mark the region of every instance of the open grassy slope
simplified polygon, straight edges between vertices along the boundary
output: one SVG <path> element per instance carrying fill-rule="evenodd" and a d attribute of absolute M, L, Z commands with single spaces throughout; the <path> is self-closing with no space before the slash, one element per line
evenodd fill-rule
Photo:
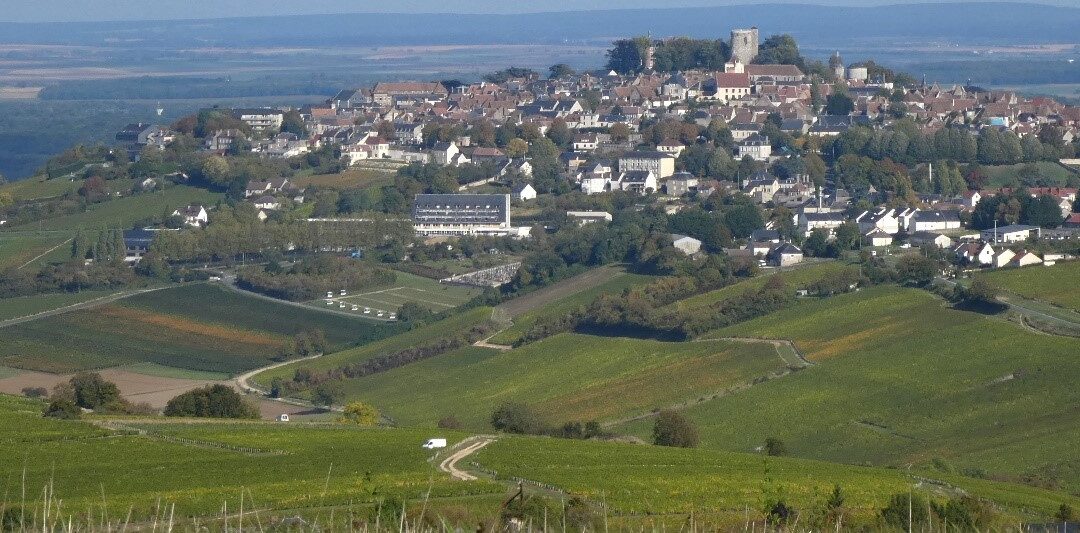
<path fill-rule="evenodd" d="M 161 191 L 125 197 L 92 205 L 84 212 L 55 217 L 46 220 L 24 224 L 17 229 L 52 230 L 67 230 L 74 231 L 80 227 L 91 229 L 107 228 L 116 229 L 128 228 L 137 221 L 160 217 L 165 210 L 174 209 L 192 203 L 201 203 L 205 205 L 213 205 L 223 198 L 222 194 L 184 185 L 176 185 Z"/>
<path fill-rule="evenodd" d="M 747 514 L 761 526 L 760 506 L 771 495 L 779 494 L 809 520 L 815 510 L 819 511 L 835 485 L 841 485 L 846 496 L 844 526 L 856 523 L 871 524 L 892 495 L 912 490 L 942 500 L 955 495 L 958 488 L 978 497 L 992 498 L 1004 513 L 1036 521 L 1053 513 L 1062 501 L 1080 501 L 1075 497 L 1030 487 L 915 471 L 914 476 L 933 478 L 939 484 L 920 483 L 909 471 L 841 465 L 819 461 L 697 449 L 682 449 L 603 442 L 544 439 L 505 438 L 479 451 L 474 458 L 484 469 L 558 486 L 594 501 L 605 501 L 616 516 L 632 514 L 653 522 L 655 530 L 678 528 L 691 511 L 703 520 L 718 516 L 720 521 L 743 526 Z"/>
<path fill-rule="evenodd" d="M 95 518 L 102 515 L 101 502 L 105 498 L 112 520 L 122 520 L 131 507 L 134 521 L 152 515 L 158 498 L 166 505 L 175 504 L 175 516 L 180 520 L 192 516 L 219 517 L 225 500 L 235 513 L 243 490 L 250 510 L 253 498 L 260 509 L 298 510 L 323 505 L 345 507 L 352 503 L 364 506 L 388 497 L 421 498 L 430 486 L 434 497 L 503 493 L 504 489 L 490 482 L 455 483 L 428 463 L 430 453 L 419 446 L 430 437 L 429 431 L 351 428 L 344 426 L 313 427 L 250 423 L 167 424 L 161 419 L 138 425 L 148 436 L 112 432 L 84 423 L 42 419 L 40 403 L 0 396 L 0 455 L 10 459 L 0 463 L 0 494 L 9 509 L 18 505 L 22 482 L 22 468 L 26 467 L 27 515 L 33 515 L 34 500 L 40 501 L 41 489 L 52 480 L 57 499 L 62 499 L 64 514 L 82 514 L 93 505 Z M 181 437 L 195 441 L 189 445 L 163 439 Z M 451 433 L 445 436 L 460 440 L 461 434 Z M 242 451 L 228 447 L 251 448 L 255 451 Z"/>
<path fill-rule="evenodd" d="M 24 317 L 100 298 L 114 293 L 114 291 L 104 290 L 95 290 L 93 291 L 84 291 L 77 293 L 51 293 L 22 297 L 6 298 L 0 299 L 0 320 Z"/>
<path fill-rule="evenodd" d="M 216 286 L 200 284 L 155 291 L 97 307 L 60 314 L 0 329 L 0 365 L 60 373 L 149 362 L 164 366 L 197 371 L 233 374 L 269 364 L 282 345 L 291 342 L 292 335 L 313 328 L 322 329 L 330 342 L 339 346 L 371 340 L 393 332 L 391 328 L 356 319 L 307 310 L 242 295 Z"/>
<path fill-rule="evenodd" d="M 21 232 L 17 233 L 0 233 L 0 270 L 23 267 L 37 258 L 41 258 L 38 262 L 51 255 L 49 251 L 57 247 L 66 255 L 70 256 L 70 247 L 62 244 L 71 237 L 63 232 L 38 232 L 28 233 Z"/>
<path fill-rule="evenodd" d="M 1000 269 L 980 274 L 993 284 L 1004 290 L 1029 298 L 1047 302 L 1076 311 L 1080 311 L 1080 261 L 1071 261 L 1057 264 L 1049 267 L 1037 266 L 1024 268 Z"/>
<path fill-rule="evenodd" d="M 452 481 L 419 445 L 434 434 L 429 429 L 366 429 L 342 426 L 149 419 L 114 422 L 109 429 L 86 422 L 43 419 L 40 415 L 41 403 L 0 395 L 0 456 L 13 459 L 0 462 L 0 507 L 19 509 L 21 491 L 26 490 L 25 516 L 41 516 L 41 493 L 50 483 L 62 515 L 80 523 L 109 521 L 118 530 L 130 511 L 132 525 L 146 524 L 170 508 L 178 529 L 191 530 L 196 518 L 212 530 L 224 529 L 218 520 L 227 504 L 232 528 L 239 529 L 240 494 L 244 493 L 245 526 L 300 515 L 332 531 L 347 528 L 346 516 L 369 520 L 380 504 L 395 505 L 405 498 L 411 514 L 426 505 L 453 525 L 474 510 L 487 517 L 496 516 L 507 489 L 493 481 Z M 808 513 L 820 505 L 834 483 L 844 486 L 851 518 L 874 515 L 893 493 L 915 490 L 943 499 L 956 493 L 945 487 L 919 483 L 902 471 L 836 465 L 809 460 L 774 458 L 766 462 L 758 455 L 597 442 L 515 437 L 504 437 L 461 463 L 477 461 L 484 469 L 497 471 L 499 479 L 520 478 L 546 482 L 596 504 L 606 502 L 614 524 L 661 522 L 675 528 L 694 510 L 701 521 L 726 519 L 741 527 L 744 511 L 758 519 L 764 490 L 779 490 L 791 505 Z M 1042 521 L 1063 501 L 1080 504 L 1076 498 L 1032 488 L 946 476 L 934 477 L 977 496 L 992 498 L 1006 518 Z M 463 439 L 464 433 L 439 431 L 452 443 Z M 539 494 L 531 485 L 526 485 L 527 495 Z M 658 516 L 632 515 L 646 511 Z"/>
<path fill-rule="evenodd" d="M 551 317 L 570 313 L 582 306 L 587 305 L 603 294 L 618 294 L 627 288 L 647 283 L 655 278 L 648 276 L 623 272 L 619 272 L 610 279 L 604 281 L 588 289 L 561 298 L 540 308 L 527 312 L 514 318 L 512 326 L 494 337 L 491 342 L 498 344 L 510 345 L 517 341 L 540 317 Z"/>
<path fill-rule="evenodd" d="M 990 178 L 987 186 L 994 187 L 1007 186 L 1026 176 L 1024 172 L 1026 164 L 1019 164 L 1015 165 L 983 166 L 979 168 Z M 1074 181 L 1077 174 L 1053 162 L 1041 161 L 1036 163 L 1041 178 L 1049 185 L 1064 186 L 1069 183 L 1071 177 Z"/>
<path fill-rule="evenodd" d="M 1067 443 L 1080 439 L 1080 419 L 1075 412 L 1080 400 L 1080 340 L 1032 333 L 1004 320 L 950 309 L 928 292 L 892 287 L 879 287 L 823 300 L 807 300 L 783 311 L 716 332 L 714 336 L 755 336 L 792 339 L 816 365 L 793 375 L 688 409 L 686 413 L 698 422 L 706 447 L 751 451 L 771 435 L 783 439 L 795 455 L 843 462 L 900 465 L 941 458 L 960 469 L 985 470 L 988 474 L 1017 479 L 1047 480 L 1074 491 L 1080 489 L 1080 462 Z M 649 425 L 640 422 L 625 429 L 646 434 Z"/>
<path fill-rule="evenodd" d="M 386 372 L 344 382 L 341 388 L 345 396 L 371 402 L 402 425 L 433 425 L 441 416 L 454 415 L 469 427 L 480 431 L 487 427 L 491 412 L 502 402 L 528 403 L 550 422 L 602 420 L 649 413 L 654 409 L 709 396 L 783 369 L 784 363 L 771 345 L 720 341 L 685 343 L 667 343 L 659 341 L 563 334 L 510 351 L 470 347 Z"/>
<path fill-rule="evenodd" d="M 853 267 L 837 261 L 823 261 L 825 262 L 803 264 L 789 270 L 762 275 L 741 281 L 725 287 L 688 298 L 669 305 L 666 309 L 676 309 L 683 310 L 700 309 L 738 296 L 749 290 L 759 290 L 771 277 L 781 277 L 791 288 L 804 288 L 810 284 Z"/>

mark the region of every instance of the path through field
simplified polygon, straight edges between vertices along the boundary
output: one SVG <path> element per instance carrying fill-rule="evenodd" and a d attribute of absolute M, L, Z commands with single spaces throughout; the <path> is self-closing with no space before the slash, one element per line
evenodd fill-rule
<path fill-rule="evenodd" d="M 170 288 L 173 286 L 164 286 L 154 288 L 124 291 L 92 300 L 78 303 L 63 307 L 45 311 L 32 315 L 0 321 L 0 328 L 8 327 L 68 312 L 96 307 L 141 294 Z"/>
<path fill-rule="evenodd" d="M 477 477 L 467 472 L 457 468 L 457 463 L 476 452 L 482 448 L 495 441 L 495 438 L 490 436 L 476 436 L 474 437 L 469 437 L 457 445 L 461 448 L 454 452 L 439 464 L 439 469 L 444 472 L 448 473 L 455 479 L 463 481 L 475 481 Z"/>
<path fill-rule="evenodd" d="M 517 317 L 529 311 L 543 307 L 563 298 L 582 292 L 611 279 L 622 272 L 622 267 L 613 265 L 609 265 L 593 269 L 565 280 L 501 304 L 498 308 L 506 311 L 512 317 Z"/>

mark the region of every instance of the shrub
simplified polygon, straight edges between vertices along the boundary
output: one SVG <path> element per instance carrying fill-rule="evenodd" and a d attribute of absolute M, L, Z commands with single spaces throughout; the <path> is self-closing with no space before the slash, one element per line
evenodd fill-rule
<path fill-rule="evenodd" d="M 1077 516 L 1073 508 L 1068 503 L 1062 503 L 1057 512 L 1055 513 L 1054 518 L 1060 522 L 1077 522 Z"/>
<path fill-rule="evenodd" d="M 61 398 L 50 402 L 43 412 L 43 416 L 48 418 L 65 419 L 79 419 L 81 414 L 80 408 L 74 402 Z"/>
<path fill-rule="evenodd" d="M 99 373 L 83 373 L 75 374 L 70 381 L 74 394 L 74 403 L 80 407 L 88 409 L 96 410 L 106 406 L 115 404 L 121 401 L 119 388 L 114 383 L 104 380 Z"/>
<path fill-rule="evenodd" d="M 168 402 L 164 411 L 165 416 L 178 417 L 229 418 L 251 419 L 258 418 L 259 412 L 254 406 L 246 402 L 242 396 L 233 389 L 224 385 L 216 384 L 193 390 L 182 394 L 172 399 Z"/>
<path fill-rule="evenodd" d="M 446 415 L 438 420 L 437 427 L 441 429 L 450 429 L 455 430 L 463 428 L 463 424 L 458 418 L 453 415 Z"/>
<path fill-rule="evenodd" d="M 788 451 L 784 442 L 778 438 L 772 437 L 768 437 L 765 442 L 764 450 L 768 456 L 780 456 L 787 455 Z"/>
<path fill-rule="evenodd" d="M 690 448 L 698 446 L 699 437 L 696 429 L 689 420 L 677 412 L 669 410 L 660 411 L 653 429 L 653 438 L 656 445 L 664 446 Z"/>
<path fill-rule="evenodd" d="M 23 395 L 29 398 L 43 398 L 49 395 L 47 388 L 42 387 L 25 387 L 20 391 Z"/>
<path fill-rule="evenodd" d="M 886 524 L 898 529 L 909 530 L 908 518 L 910 509 L 912 523 L 910 529 L 920 529 L 930 521 L 930 503 L 923 495 L 916 493 L 900 493 L 892 496 L 888 504 L 882 509 L 881 516 Z"/>
<path fill-rule="evenodd" d="M 373 426 L 377 424 L 380 418 L 380 413 L 376 408 L 368 404 L 361 402 L 351 402 L 344 407 L 342 416 L 338 418 L 338 423 L 350 424 L 362 426 Z"/>
<path fill-rule="evenodd" d="M 534 411 L 526 405 L 519 403 L 504 403 L 495 410 L 491 417 L 491 425 L 497 430 L 510 433 L 525 434 L 538 434 L 544 432 L 546 425 Z"/>

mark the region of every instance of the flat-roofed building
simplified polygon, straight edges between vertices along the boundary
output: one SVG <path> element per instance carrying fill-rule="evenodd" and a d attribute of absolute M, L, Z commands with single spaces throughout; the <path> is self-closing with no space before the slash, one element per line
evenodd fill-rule
<path fill-rule="evenodd" d="M 419 234 L 428 236 L 448 235 L 483 235 L 506 236 L 515 232 L 510 223 L 510 194 L 420 194 L 415 196 L 413 207 L 414 230 Z"/>

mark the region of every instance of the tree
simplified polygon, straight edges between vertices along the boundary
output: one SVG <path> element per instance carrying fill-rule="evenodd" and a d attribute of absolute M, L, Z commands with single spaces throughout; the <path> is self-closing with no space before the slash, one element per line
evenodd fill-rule
<path fill-rule="evenodd" d="M 415 302 L 410 301 L 403 304 L 399 309 L 397 315 L 398 320 L 408 323 L 419 322 L 424 322 L 430 320 L 435 314 L 428 308 Z"/>
<path fill-rule="evenodd" d="M 828 231 L 822 228 L 815 228 L 804 242 L 803 247 L 804 252 L 813 257 L 823 257 L 827 254 L 828 244 Z"/>
<path fill-rule="evenodd" d="M 1060 522 L 1076 522 L 1078 519 L 1077 515 L 1073 508 L 1067 503 L 1062 503 L 1053 517 Z"/>
<path fill-rule="evenodd" d="M 886 524 L 895 528 L 906 531 L 919 530 L 932 519 L 931 514 L 931 504 L 922 494 L 915 492 L 893 494 L 887 506 L 881 510 L 882 518 Z M 949 525 L 955 525 L 954 521 Z"/>
<path fill-rule="evenodd" d="M 857 223 L 853 222 L 847 222 L 835 229 L 835 238 L 834 243 L 839 250 L 853 250 L 857 248 L 860 243 L 861 232 Z"/>
<path fill-rule="evenodd" d="M 336 395 L 335 392 L 325 385 L 320 385 L 313 390 L 311 394 L 311 401 L 313 405 L 324 407 L 328 407 L 332 406 L 336 399 Z"/>
<path fill-rule="evenodd" d="M 606 52 L 607 60 L 606 68 L 621 74 L 628 74 L 640 72 L 643 68 L 646 50 L 651 44 L 651 40 L 647 37 L 639 37 L 632 39 L 626 39 L 618 40 L 613 43 L 613 48 Z"/>
<path fill-rule="evenodd" d="M 215 384 L 189 391 L 175 397 L 168 402 L 164 411 L 164 416 L 178 417 L 223 418 L 250 419 L 258 418 L 259 414 L 258 409 L 247 401 L 233 388 L 219 384 Z"/>
<path fill-rule="evenodd" d="M 963 290 L 964 299 L 971 303 L 985 305 L 997 305 L 997 301 L 998 289 L 983 277 L 978 275 L 968 287 Z"/>
<path fill-rule="evenodd" d="M 71 420 L 80 418 L 81 412 L 78 406 L 73 402 L 67 399 L 59 398 L 51 401 L 43 411 L 43 416 L 49 418 L 53 418 Z"/>
<path fill-rule="evenodd" d="M 561 118 L 556 118 L 552 123 L 545 135 L 560 148 L 564 149 L 570 146 L 573 142 L 573 133 L 569 128 L 565 120 Z"/>
<path fill-rule="evenodd" d="M 378 410 L 371 405 L 361 402 L 351 402 L 344 407 L 342 416 L 337 419 L 339 423 L 363 426 L 373 426 L 377 424 L 380 418 L 380 414 Z"/>
<path fill-rule="evenodd" d="M 509 158 L 521 158 L 529 151 L 529 144 L 521 138 L 514 138 L 509 141 L 504 151 Z"/>
<path fill-rule="evenodd" d="M 93 203 L 103 200 L 109 194 L 108 187 L 104 179 L 98 175 L 94 175 L 87 179 L 78 190 L 78 194 L 84 197 L 89 202 Z"/>
<path fill-rule="evenodd" d="M 846 89 L 837 84 L 834 88 L 834 92 L 827 97 L 825 111 L 829 115 L 838 115 L 845 116 L 850 114 L 855 110 L 854 102 L 847 93 Z"/>
<path fill-rule="evenodd" d="M 303 136 L 307 134 L 307 129 L 300 112 L 294 109 L 288 111 L 284 114 L 281 128 L 281 132 L 294 134 L 298 136 Z"/>
<path fill-rule="evenodd" d="M 393 123 L 384 119 L 376 124 L 376 132 L 380 139 L 390 140 L 394 139 L 396 131 Z"/>
<path fill-rule="evenodd" d="M 1027 224 L 1048 228 L 1055 228 L 1061 225 L 1063 221 L 1062 213 L 1056 198 L 1048 195 L 1042 195 L 1023 204 L 1022 203 L 1021 221 Z"/>
<path fill-rule="evenodd" d="M 556 64 L 549 67 L 549 79 L 556 79 L 573 76 L 576 74 L 575 70 L 565 63 L 559 63 L 561 64 Z"/>
<path fill-rule="evenodd" d="M 697 447 L 699 441 L 699 437 L 696 429 L 691 422 L 678 412 L 670 410 L 664 410 L 659 413 L 653 429 L 653 436 L 654 444 L 662 446 L 689 448 Z"/>
<path fill-rule="evenodd" d="M 795 65 L 804 70 L 806 66 L 804 58 L 800 54 L 798 46 L 794 38 L 787 34 L 771 36 L 761 43 L 757 57 L 754 59 L 754 63 L 763 64 L 784 64 Z"/>
<path fill-rule="evenodd" d="M 201 171 L 204 178 L 211 183 L 219 186 L 226 185 L 230 170 L 230 166 L 228 160 L 221 156 L 214 155 L 209 157 L 204 160 L 201 166 Z"/>
<path fill-rule="evenodd" d="M 765 441 L 764 450 L 768 456 L 783 456 L 789 454 L 785 443 L 777 437 L 768 437 Z"/>
<path fill-rule="evenodd" d="M 464 427 L 462 423 L 456 416 L 452 415 L 447 415 L 439 419 L 437 423 L 437 427 L 441 429 L 445 429 L 458 430 Z"/>
<path fill-rule="evenodd" d="M 74 403 L 80 407 L 94 410 L 114 404 L 120 400 L 120 390 L 114 383 L 104 380 L 99 373 L 84 372 L 75 375 L 70 381 L 74 395 Z"/>
<path fill-rule="evenodd" d="M 925 257 L 918 253 L 906 254 L 898 260 L 896 268 L 898 279 L 901 283 L 916 286 L 924 286 L 930 283 L 938 273 L 938 264 L 935 260 Z"/>
<path fill-rule="evenodd" d="M 509 402 L 501 405 L 493 412 L 490 421 L 493 428 L 503 432 L 522 434 L 539 434 L 545 429 L 545 425 L 534 411 L 525 404 Z"/>
<path fill-rule="evenodd" d="M 630 135 L 632 132 L 630 128 L 626 123 L 618 122 L 609 127 L 609 133 L 611 136 L 613 142 L 624 142 L 628 140 Z"/>

